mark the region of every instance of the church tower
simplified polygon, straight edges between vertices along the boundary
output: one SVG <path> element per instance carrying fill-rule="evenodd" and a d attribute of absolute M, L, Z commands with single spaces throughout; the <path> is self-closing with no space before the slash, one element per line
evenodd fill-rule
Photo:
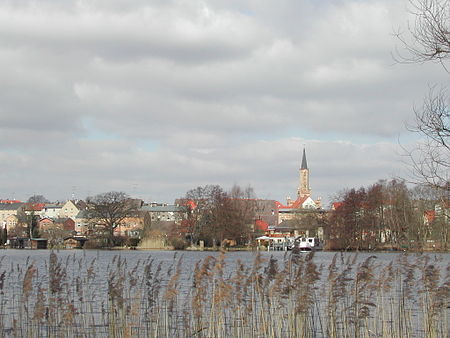
<path fill-rule="evenodd" d="M 311 196 L 311 190 L 309 184 L 309 170 L 307 165 L 306 154 L 305 148 L 303 148 L 303 153 L 300 171 L 299 184 L 299 186 L 297 192 L 297 197 L 300 198 L 307 197 Z"/>

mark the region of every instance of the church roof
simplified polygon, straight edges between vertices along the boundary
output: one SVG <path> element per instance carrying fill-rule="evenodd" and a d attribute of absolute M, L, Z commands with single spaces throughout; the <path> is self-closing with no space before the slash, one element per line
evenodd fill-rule
<path fill-rule="evenodd" d="M 306 157 L 305 147 L 303 150 L 303 154 L 302 159 L 301 167 L 302 171 L 304 169 L 308 169 Z"/>
<path fill-rule="evenodd" d="M 302 197 L 298 197 L 290 206 L 284 205 L 277 201 L 277 205 L 278 209 L 295 209 L 302 208 L 303 203 L 309 198 L 311 197 L 307 196 L 304 196 Z"/>

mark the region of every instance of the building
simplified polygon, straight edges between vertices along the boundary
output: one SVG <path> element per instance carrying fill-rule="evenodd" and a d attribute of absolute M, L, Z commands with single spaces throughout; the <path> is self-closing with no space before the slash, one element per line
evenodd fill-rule
<path fill-rule="evenodd" d="M 41 215 L 41 217 L 46 217 L 54 219 L 60 217 L 60 213 L 63 206 L 64 205 L 56 204 L 47 204 L 44 209 Z"/>
<path fill-rule="evenodd" d="M 297 191 L 297 199 L 299 199 L 312 196 L 311 195 L 311 190 L 309 182 L 309 171 L 307 163 L 306 155 L 306 151 L 304 147 L 303 151 L 302 160 L 300 168 L 299 179 L 299 185 Z"/>
<path fill-rule="evenodd" d="M 312 195 L 312 190 L 310 184 L 310 171 L 308 167 L 305 148 L 303 149 L 301 163 L 299 171 L 299 183 L 297 189 L 297 197 L 294 201 L 288 196 L 286 204 L 276 202 L 278 221 L 275 227 L 269 229 L 271 234 L 282 234 L 295 237 L 299 236 L 312 237 L 317 237 L 323 240 L 327 233 L 326 224 L 326 220 L 328 215 L 328 211 L 322 209 L 321 203 L 321 199 L 313 200 Z"/>
<path fill-rule="evenodd" d="M 152 223 L 155 222 L 174 222 L 179 223 L 182 219 L 186 218 L 188 210 L 187 206 L 179 205 L 157 205 L 153 204 L 151 205 L 145 205 L 141 207 L 139 211 L 142 213 L 148 213 L 149 216 Z"/>
<path fill-rule="evenodd" d="M 76 201 L 68 200 L 62 207 L 59 211 L 58 216 L 58 217 L 65 218 L 70 218 L 75 219 L 75 218 L 78 214 L 80 211 L 80 210 L 75 202 Z"/>
<path fill-rule="evenodd" d="M 255 214 L 254 231 L 266 231 L 270 228 L 274 228 L 278 223 L 278 216 L 279 218 L 278 209 L 278 202 L 274 200 L 263 200 L 257 199 L 255 205 Z"/>
<path fill-rule="evenodd" d="M 12 226 L 13 228 L 18 222 L 18 215 L 24 208 L 24 203 L 0 203 L 0 224 L 4 228 L 5 226 L 8 232 Z"/>
<path fill-rule="evenodd" d="M 309 210 L 318 210 L 322 208 L 321 203 L 321 199 L 319 198 L 315 201 L 311 198 L 312 190 L 310 186 L 310 172 L 307 164 L 306 153 L 305 149 L 303 149 L 301 164 L 299 171 L 299 184 L 297 190 L 297 198 L 293 201 L 289 196 L 285 205 L 281 203 L 277 202 L 278 216 L 278 224 L 285 220 L 289 220 L 294 218 L 296 213 L 300 210 L 308 209 Z"/>

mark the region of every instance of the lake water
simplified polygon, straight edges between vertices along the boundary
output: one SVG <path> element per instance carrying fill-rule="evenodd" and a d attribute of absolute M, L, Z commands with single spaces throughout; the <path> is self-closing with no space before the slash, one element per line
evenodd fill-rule
<path fill-rule="evenodd" d="M 101 336 L 111 336 L 110 314 L 106 308 L 111 305 L 111 290 L 118 287 L 126 299 L 119 304 L 125 303 L 130 309 L 133 305 L 130 299 L 138 299 L 141 309 L 133 316 L 142 324 L 136 324 L 134 336 L 155 334 L 143 322 L 146 292 L 157 292 L 160 302 L 165 303 L 162 296 L 179 268 L 179 278 L 175 280 L 178 304 L 185 306 L 187 300 L 192 298 L 194 274 L 195 267 L 210 256 L 218 260 L 220 253 L 207 251 L 175 251 L 105 250 L 63 250 L 55 251 L 62 277 L 62 290 L 67 294 L 59 296 L 75 305 L 72 331 L 64 331 L 64 335 Z M 0 327 L 4 336 L 17 335 L 17 320 L 24 321 L 24 327 L 21 332 L 29 336 L 50 336 L 49 327 L 53 327 L 53 334 L 63 334 L 59 324 L 49 325 L 48 318 L 45 325 L 36 324 L 36 313 L 24 319 L 23 314 L 24 307 L 31 312 L 39 302 L 38 289 L 44 290 L 46 305 L 51 301 L 48 292 L 50 285 L 50 250 L 14 250 L 0 250 Z M 441 273 L 436 285 L 443 285 L 447 268 L 450 263 L 450 253 L 405 254 L 396 252 L 370 252 L 350 253 L 316 252 L 312 260 L 320 275 L 314 289 L 318 317 L 326 320 L 327 295 L 329 284 L 329 269 L 334 258 L 337 266 L 336 274 L 342 273 L 345 269 L 351 267 L 347 276 L 349 280 L 354 279 L 358 270 L 369 257 L 371 257 L 373 278 L 383 279 L 390 263 L 403 266 L 400 270 L 410 267 L 414 272 L 413 280 L 419 282 L 421 269 L 425 272 L 425 267 L 431 267 Z M 232 251 L 225 254 L 225 262 L 221 278 L 234 286 L 237 282 L 235 276 L 241 262 L 247 269 L 244 275 L 248 278 L 253 272 L 262 278 L 269 273 L 269 261 L 277 262 L 277 271 L 281 271 L 286 264 L 290 264 L 300 257 L 303 263 L 307 254 L 293 257 L 290 252 L 274 251 Z M 423 333 L 420 322 L 424 318 L 420 315 L 419 290 L 415 300 L 411 300 L 408 310 L 410 314 L 408 325 L 415 331 L 410 335 L 419 337 Z M 32 283 L 32 290 L 24 302 L 26 271 L 31 265 L 36 269 Z M 178 331 L 171 326 L 183 326 L 181 319 L 162 328 L 172 327 L 165 335 L 186 336 L 182 329 Z M 396 292 L 402 292 L 408 277 L 405 270 L 405 276 L 400 277 Z M 154 278 L 159 272 L 159 277 L 151 282 L 157 283 L 162 291 L 155 291 L 150 283 L 146 283 L 146 278 Z M 219 282 L 216 271 L 215 282 L 205 287 L 205 293 L 215 292 L 213 286 Z M 262 265 L 255 270 L 254 266 L 258 253 L 263 261 Z M 326 336 L 324 327 L 315 330 L 315 336 Z M 228 323 L 223 334 L 230 334 L 230 327 Z M 275 286 L 276 275 L 267 285 Z M 289 329 L 283 329 L 283 334 L 291 335 Z M 291 310 L 281 308 L 280 312 L 286 311 L 287 316 Z M 67 305 L 59 305 L 64 312 Z M 278 297 L 282 297 L 282 291 L 278 291 Z M 48 331 L 42 331 L 41 326 L 46 327 Z M 255 303 L 258 308 L 265 305 Z M 83 282 L 83 290 L 78 289 Z M 118 280 L 119 275 L 123 277 L 122 281 Z M 449 310 L 443 315 L 449 315 Z M 233 317 L 229 313 L 224 315 Z M 86 318 L 90 318 L 90 325 Z M 132 316 L 127 312 L 126 316 Z M 442 327 L 440 332 L 446 329 Z"/>

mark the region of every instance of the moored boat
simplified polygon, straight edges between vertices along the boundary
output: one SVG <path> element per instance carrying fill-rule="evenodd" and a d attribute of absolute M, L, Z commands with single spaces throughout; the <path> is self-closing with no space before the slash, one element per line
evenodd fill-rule
<path fill-rule="evenodd" d="M 321 242 L 319 238 L 313 237 L 297 237 L 294 242 L 294 246 L 299 249 L 300 252 L 307 252 L 321 250 L 323 249 L 323 245 L 322 240 Z"/>

